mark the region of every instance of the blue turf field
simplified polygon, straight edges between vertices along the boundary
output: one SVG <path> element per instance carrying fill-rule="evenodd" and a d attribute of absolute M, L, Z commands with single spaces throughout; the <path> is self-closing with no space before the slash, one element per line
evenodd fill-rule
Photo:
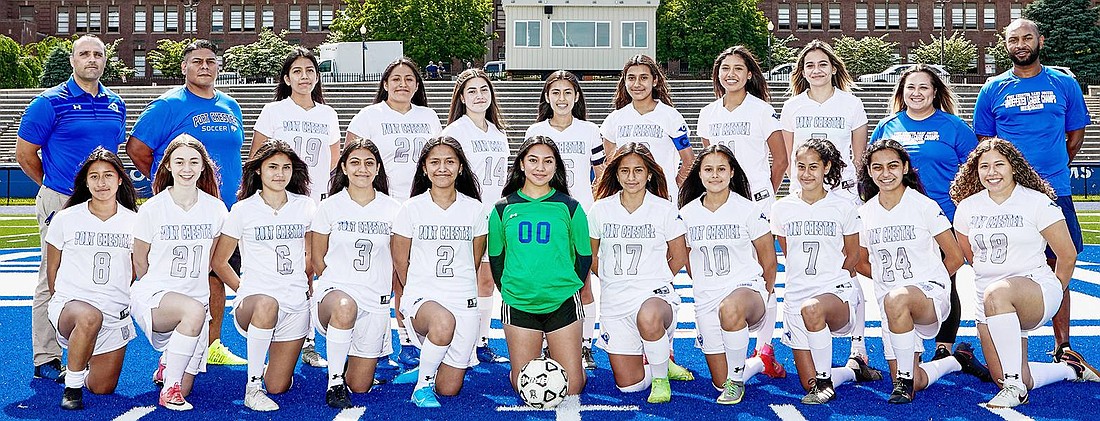
<path fill-rule="evenodd" d="M 961 373 L 949 375 L 927 390 L 917 394 L 915 403 L 901 407 L 885 403 L 892 385 L 886 380 L 871 384 L 839 386 L 838 399 L 825 406 L 803 406 L 798 400 L 804 395 L 796 379 L 790 350 L 778 344 L 777 356 L 790 372 L 786 379 L 770 379 L 760 374 L 748 382 L 747 398 L 739 405 L 724 407 L 712 403 L 717 393 L 710 385 L 705 363 L 689 338 L 678 338 L 675 343 L 677 360 L 697 374 L 694 382 L 673 382 L 673 402 L 663 405 L 648 405 L 645 392 L 626 396 L 615 389 L 605 354 L 597 349 L 596 358 L 601 368 L 590 374 L 580 413 L 526 410 L 507 384 L 507 365 L 479 366 L 468 372 L 466 386 L 459 397 L 441 399 L 443 409 L 420 410 L 408 401 L 411 385 L 381 385 L 368 394 L 355 395 L 352 400 L 361 407 L 341 412 L 324 406 L 324 370 L 299 365 L 292 390 L 274 398 L 283 408 L 274 414 L 255 414 L 243 407 L 244 367 L 210 367 L 208 372 L 200 375 L 190 400 L 197 410 L 178 414 L 156 406 L 157 390 L 149 379 L 157 357 L 142 335 L 130 343 L 117 394 L 99 397 L 85 392 L 86 411 L 71 413 L 58 409 L 62 386 L 49 381 L 31 379 L 29 316 L 29 295 L 21 293 L 37 268 L 37 258 L 27 256 L 36 250 L 0 250 L 0 337 L 5 338 L 0 357 L 7 367 L 0 371 L 0 418 L 11 419 L 144 419 L 385 419 L 401 420 L 478 418 L 510 420 L 557 419 L 717 419 L 815 420 L 826 419 L 1007 419 L 1011 420 L 1100 419 L 1093 405 L 1100 401 L 1100 384 L 1058 383 L 1032 392 L 1030 404 L 996 414 L 978 405 L 993 396 L 996 388 Z M 1090 246 L 1080 257 L 1078 278 L 1071 285 L 1074 294 L 1074 348 L 1096 363 L 1100 361 L 1100 246 Z M 1031 339 L 1031 361 L 1050 360 L 1044 353 L 1054 346 L 1048 329 Z M 885 370 L 876 320 L 867 328 L 872 365 Z M 244 355 L 244 339 L 227 325 L 222 340 L 238 354 Z M 842 364 L 848 352 L 848 339 L 835 339 L 834 364 Z M 973 323 L 965 312 L 960 341 L 977 342 L 973 335 Z M 504 341 L 496 338 L 491 346 L 504 353 Z M 681 316 L 680 328 L 694 327 Z M 393 376 L 394 372 L 382 372 L 380 376 Z"/>

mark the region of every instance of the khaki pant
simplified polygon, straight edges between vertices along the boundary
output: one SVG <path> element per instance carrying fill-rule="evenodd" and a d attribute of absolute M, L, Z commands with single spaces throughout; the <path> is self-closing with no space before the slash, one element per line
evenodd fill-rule
<path fill-rule="evenodd" d="M 39 269 L 38 283 L 33 297 L 31 326 L 32 330 L 32 338 L 33 358 L 35 366 L 44 364 L 54 359 L 60 359 L 62 352 L 56 338 L 55 330 L 48 317 L 47 310 L 51 296 L 49 292 L 46 267 L 46 256 L 47 244 L 45 240 L 47 230 L 46 219 L 61 209 L 70 197 L 42 186 L 37 194 L 35 203 L 37 220 L 39 228 L 42 257 Z"/>

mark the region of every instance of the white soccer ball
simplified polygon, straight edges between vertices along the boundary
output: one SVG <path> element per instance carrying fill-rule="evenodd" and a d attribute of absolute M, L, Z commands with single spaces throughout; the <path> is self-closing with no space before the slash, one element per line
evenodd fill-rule
<path fill-rule="evenodd" d="M 524 402 L 535 408 L 546 409 L 555 407 L 565 399 L 568 388 L 568 382 L 566 374 L 561 365 L 553 359 L 541 357 L 530 361 L 521 369 L 518 380 L 518 390 Z"/>

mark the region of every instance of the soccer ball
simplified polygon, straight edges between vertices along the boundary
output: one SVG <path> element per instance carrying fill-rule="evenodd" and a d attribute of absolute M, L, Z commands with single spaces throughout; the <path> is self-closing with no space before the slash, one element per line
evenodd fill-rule
<path fill-rule="evenodd" d="M 530 361 L 521 369 L 518 380 L 518 390 L 524 402 L 535 408 L 546 409 L 556 407 L 564 398 L 568 389 L 568 381 L 565 371 L 559 363 L 549 358 L 541 357 Z"/>

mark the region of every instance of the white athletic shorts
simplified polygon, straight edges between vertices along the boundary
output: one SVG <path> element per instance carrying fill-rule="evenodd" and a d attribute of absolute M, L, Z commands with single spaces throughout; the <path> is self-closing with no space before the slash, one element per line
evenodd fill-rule
<path fill-rule="evenodd" d="M 135 337 L 135 328 L 131 319 L 128 315 L 121 318 L 117 315 L 109 315 L 105 313 L 102 316 L 102 325 L 98 334 L 92 355 L 102 355 L 123 348 Z M 57 328 L 62 311 L 67 303 L 76 299 L 70 298 L 55 294 L 48 304 L 47 311 L 49 319 L 53 325 L 57 340 L 60 345 L 67 349 L 69 344 L 68 339 L 62 336 Z"/>
<path fill-rule="evenodd" d="M 932 339 L 938 334 L 942 321 L 946 319 L 950 312 L 950 290 L 948 286 L 950 280 L 926 281 L 910 285 L 917 288 L 927 297 L 932 300 L 937 322 L 922 325 L 914 323 L 914 331 L 919 339 Z M 878 302 L 880 310 L 883 344 L 885 359 L 890 360 L 896 359 L 890 341 L 890 334 L 884 303 L 884 297 L 879 297 Z M 918 350 L 922 348 L 921 342 L 917 342 Z"/>
<path fill-rule="evenodd" d="M 809 332 L 805 325 L 801 312 L 801 303 L 792 303 L 788 306 L 785 301 L 783 319 L 784 331 L 781 339 L 782 343 L 793 349 L 802 350 L 809 350 L 808 339 Z M 858 280 L 852 280 L 837 285 L 830 289 L 816 295 L 831 294 L 837 297 L 847 305 L 849 314 L 849 323 L 845 326 L 831 332 L 832 336 L 837 337 L 848 336 L 852 331 L 856 323 L 856 310 L 859 300 Z"/>
<path fill-rule="evenodd" d="M 471 358 L 480 335 L 480 316 L 477 310 L 475 300 L 473 307 L 458 308 L 443 302 L 420 297 L 405 296 L 402 300 L 402 313 L 406 318 L 404 323 L 411 341 L 418 347 L 427 339 L 415 331 L 412 320 L 425 302 L 433 301 L 447 309 L 454 316 L 456 324 L 455 329 L 451 343 L 444 358 L 443 363 L 453 368 L 464 369 L 471 367 Z"/>
<path fill-rule="evenodd" d="M 623 355 L 643 355 L 643 344 L 637 324 L 637 316 L 642 304 L 651 297 L 659 298 L 669 303 L 672 308 L 673 320 L 668 328 L 667 335 L 671 338 L 676 328 L 677 322 L 675 318 L 680 302 L 680 296 L 671 287 L 663 294 L 655 293 L 638 303 L 638 308 L 636 308 L 627 316 L 614 319 L 609 319 L 605 317 L 600 317 L 600 327 L 601 333 L 596 344 L 610 354 Z"/>
<path fill-rule="evenodd" d="M 758 293 L 766 309 L 770 297 L 761 278 L 758 282 L 748 282 L 753 285 L 730 285 L 721 291 L 711 292 L 704 294 L 696 293 L 696 337 L 695 346 L 705 354 L 725 354 L 724 342 L 722 336 L 723 331 L 719 316 L 719 307 L 722 300 L 735 290 L 741 288 L 748 288 Z M 761 328 L 766 316 L 766 310 L 762 317 L 747 328 L 751 332 L 756 332 Z M 700 296 L 706 299 L 707 303 L 700 303 Z M 714 298 L 705 298 L 710 295 Z"/>
<path fill-rule="evenodd" d="M 362 303 L 357 302 L 358 309 L 352 333 L 352 344 L 348 355 L 361 358 L 379 358 L 389 356 L 392 352 L 390 317 L 388 313 L 372 313 L 365 311 Z M 327 328 L 320 322 L 317 309 L 319 304 L 330 292 L 338 290 L 340 288 L 328 288 L 320 296 L 316 297 L 312 304 L 313 311 L 310 312 L 313 326 L 323 335 L 327 336 Z"/>
<path fill-rule="evenodd" d="M 276 324 L 274 328 L 272 342 L 284 342 L 304 339 L 307 335 L 310 329 L 310 312 L 308 309 L 304 311 L 292 313 L 285 311 L 281 305 L 278 314 Z M 236 308 L 243 301 L 242 297 L 238 297 L 234 302 L 233 310 L 230 314 L 233 320 L 233 323 L 240 335 L 247 338 L 247 332 L 245 328 L 240 325 L 235 315 Z"/>
<path fill-rule="evenodd" d="M 152 328 L 152 311 L 160 306 L 160 302 L 167 293 L 172 292 L 167 290 L 155 291 L 147 291 L 143 289 L 133 288 L 131 291 L 131 303 L 130 305 L 131 315 L 137 325 L 143 332 L 153 348 L 160 353 L 165 351 L 172 334 L 172 332 L 154 332 Z M 207 311 L 205 321 L 209 322 L 211 318 L 209 312 L 208 303 L 202 302 Z M 209 324 L 204 324 L 203 331 L 200 335 L 208 335 Z"/>
<path fill-rule="evenodd" d="M 1038 284 L 1042 292 L 1044 309 L 1044 315 L 1042 320 L 1033 328 L 1024 330 L 1022 336 L 1026 337 L 1026 332 L 1042 326 L 1049 322 L 1059 309 L 1063 298 L 1063 292 L 1061 283 L 1051 270 L 1040 270 L 1025 276 Z M 975 322 L 984 324 L 986 321 L 984 306 L 984 291 L 976 291 Z"/>

